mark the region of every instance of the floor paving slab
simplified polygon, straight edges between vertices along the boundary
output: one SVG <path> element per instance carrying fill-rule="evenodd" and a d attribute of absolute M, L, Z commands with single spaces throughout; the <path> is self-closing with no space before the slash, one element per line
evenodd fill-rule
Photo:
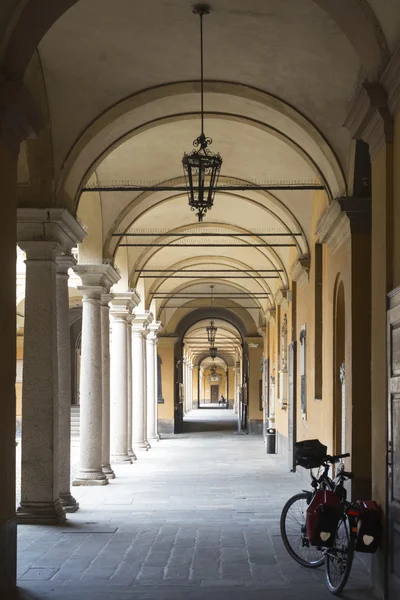
<path fill-rule="evenodd" d="M 297 474 L 288 473 L 286 462 L 265 453 L 261 437 L 234 435 L 236 417 L 226 409 L 202 409 L 187 416 L 187 433 L 163 439 L 148 452 L 141 453 L 134 465 L 115 465 L 116 479 L 104 488 L 75 488 L 74 494 L 81 507 L 79 511 L 68 515 L 68 521 L 60 527 L 19 526 L 19 600 L 184 600 L 324 600 L 332 597 L 326 589 L 323 569 L 309 571 L 296 564 L 286 552 L 279 534 L 279 518 L 282 507 L 289 497 L 305 487 L 304 479 Z M 348 600 L 372 600 L 374 596 L 369 585 L 369 573 L 360 561 L 356 561 L 344 597 Z M 71 470 L 77 467 L 79 441 L 74 439 Z"/>

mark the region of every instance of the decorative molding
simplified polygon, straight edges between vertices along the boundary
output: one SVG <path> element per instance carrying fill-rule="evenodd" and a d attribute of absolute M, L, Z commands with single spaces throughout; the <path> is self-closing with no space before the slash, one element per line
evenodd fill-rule
<path fill-rule="evenodd" d="M 273 325 L 275 325 L 276 321 L 276 309 L 274 308 L 270 308 L 272 309 L 268 309 L 265 314 L 266 320 L 269 323 Z"/>
<path fill-rule="evenodd" d="M 352 106 L 344 123 L 344 125 L 350 132 L 354 139 L 361 139 L 368 143 L 370 152 L 371 158 L 375 156 L 385 143 L 391 143 L 393 140 L 393 118 L 388 106 L 388 94 L 383 84 L 364 82 Z"/>
<path fill-rule="evenodd" d="M 14 153 L 18 154 L 22 142 L 27 139 L 37 137 L 41 129 L 46 125 L 42 114 L 23 82 L 19 81 L 9 81 L 2 79 L 0 82 L 0 142 L 2 143 Z"/>
<path fill-rule="evenodd" d="M 315 233 L 319 242 L 327 244 L 333 255 L 350 238 L 352 234 L 371 234 L 371 200 L 367 198 L 344 197 L 333 201 L 326 210 L 318 222 L 316 228 Z"/>
<path fill-rule="evenodd" d="M 276 304 L 280 306 L 283 310 L 287 310 L 289 306 L 289 304 L 292 300 L 292 291 L 288 289 L 282 288 L 280 288 L 275 294 L 274 299 L 275 297 Z"/>
<path fill-rule="evenodd" d="M 300 290 L 304 288 L 309 282 L 310 258 L 308 255 L 303 255 L 298 258 L 292 265 L 290 271 L 291 276 L 292 280 L 296 282 Z"/>
<path fill-rule="evenodd" d="M 17 238 L 18 242 L 37 242 L 48 241 L 55 242 L 60 245 L 62 252 L 70 253 L 72 249 L 86 237 L 86 233 L 78 222 L 71 214 L 68 210 L 55 208 L 44 209 L 40 208 L 17 208 Z"/>

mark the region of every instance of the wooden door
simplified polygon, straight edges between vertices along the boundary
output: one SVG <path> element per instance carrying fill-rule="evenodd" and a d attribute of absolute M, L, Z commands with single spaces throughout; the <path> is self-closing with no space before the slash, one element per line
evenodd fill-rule
<path fill-rule="evenodd" d="M 296 466 L 294 460 L 294 445 L 296 441 L 296 429 L 297 431 L 296 422 L 297 411 L 296 394 L 296 342 L 294 341 L 289 345 L 288 362 L 288 452 L 289 468 L 292 472 L 296 470 Z"/>
<path fill-rule="evenodd" d="M 211 385 L 211 403 L 217 403 L 219 398 L 219 385 Z"/>
<path fill-rule="evenodd" d="M 388 450 L 387 454 L 388 458 L 388 540 L 389 544 L 388 553 L 388 578 L 389 600 L 398 600 L 400 596 L 400 287 L 389 294 L 388 323 L 387 337 L 388 341 Z"/>

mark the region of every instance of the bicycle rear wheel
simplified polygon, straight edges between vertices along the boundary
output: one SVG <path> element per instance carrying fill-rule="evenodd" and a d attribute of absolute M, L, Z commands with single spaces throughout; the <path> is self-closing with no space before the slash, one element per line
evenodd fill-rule
<path fill-rule="evenodd" d="M 289 499 L 282 511 L 280 522 L 281 537 L 286 549 L 293 559 L 303 566 L 309 568 L 316 568 L 322 565 L 325 559 L 323 552 L 316 547 L 310 545 L 306 532 L 306 511 L 309 505 L 310 493 L 304 492 L 296 495 Z"/>
<path fill-rule="evenodd" d="M 333 547 L 326 551 L 326 559 L 325 564 L 326 580 L 329 591 L 335 595 L 339 594 L 343 589 L 347 581 L 351 571 L 354 554 L 354 541 L 351 536 L 351 526 L 347 515 L 345 514 L 339 523 L 335 536 Z"/>

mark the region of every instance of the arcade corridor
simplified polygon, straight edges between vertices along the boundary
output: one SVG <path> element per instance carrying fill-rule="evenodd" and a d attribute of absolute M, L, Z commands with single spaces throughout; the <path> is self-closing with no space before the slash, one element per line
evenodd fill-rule
<path fill-rule="evenodd" d="M 303 569 L 294 563 L 283 548 L 278 530 L 280 510 L 286 498 L 305 485 L 299 475 L 290 474 L 278 458 L 266 456 L 260 437 L 234 435 L 232 431 L 204 431 L 177 435 L 154 444 L 151 452 L 144 452 L 133 465 L 116 467 L 117 478 L 105 487 L 81 487 L 76 492 L 82 510 L 69 516 L 67 524 L 57 527 L 19 526 L 19 583 L 23 599 L 82 600 L 106 600 L 138 598 L 145 600 L 178 600 L 189 595 L 192 600 L 214 599 L 323 600 L 330 597 L 325 587 L 323 570 L 312 572 Z M 374 598 L 368 593 L 368 574 L 357 560 L 354 566 L 346 596 L 350 600 Z M 191 422 L 198 418 L 195 410 Z"/>

